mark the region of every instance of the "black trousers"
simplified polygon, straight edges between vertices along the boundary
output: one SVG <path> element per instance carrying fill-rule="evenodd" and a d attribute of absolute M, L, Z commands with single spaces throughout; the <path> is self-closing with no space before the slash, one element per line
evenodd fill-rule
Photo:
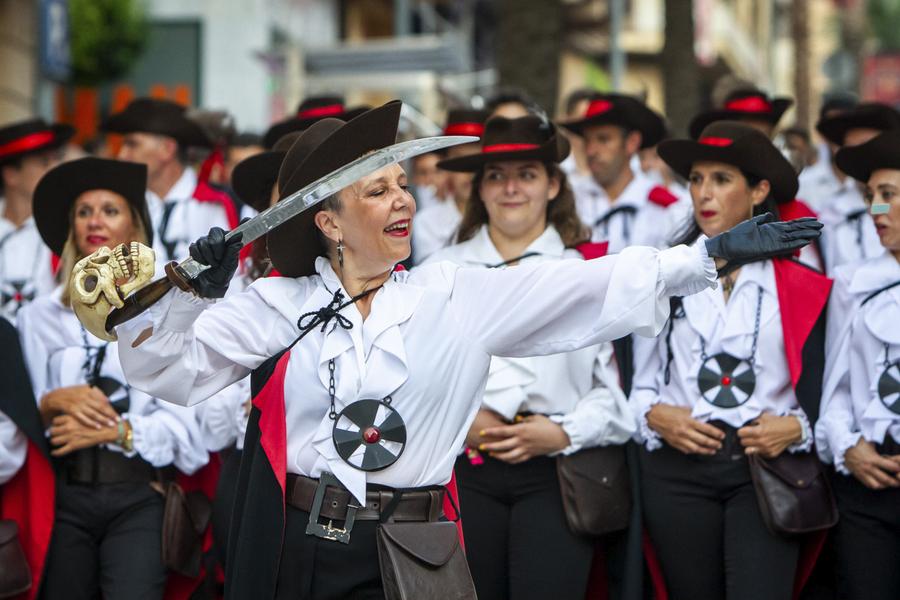
<path fill-rule="evenodd" d="M 723 451 L 712 457 L 685 454 L 667 445 L 652 452 L 641 449 L 641 479 L 645 525 L 660 561 L 671 600 L 790 600 L 799 553 L 799 542 L 771 534 L 762 520 L 743 449 L 732 431 L 723 444 Z"/>
<path fill-rule="evenodd" d="M 836 473 L 832 478 L 834 492 L 838 503 L 840 518 L 834 533 L 834 541 L 837 560 L 839 597 L 843 600 L 900 600 L 900 489 L 872 490 L 866 487 L 854 477 Z"/>
<path fill-rule="evenodd" d="M 70 484 L 60 479 L 57 484 L 56 515 L 41 588 L 41 597 L 46 600 L 90 600 L 102 598 L 106 600 L 159 600 L 163 598 L 167 574 L 161 558 L 161 530 L 163 515 L 163 498 L 146 483 L 123 483 L 90 485 Z"/>
<path fill-rule="evenodd" d="M 463 455 L 455 464 L 467 557 L 479 600 L 582 599 L 585 595 L 593 554 L 593 542 L 573 535 L 566 524 L 554 459 L 547 457 L 535 458 L 517 465 L 512 465 L 487 457 L 482 465 L 473 467 Z"/>
<path fill-rule="evenodd" d="M 286 505 L 286 522 L 282 553 L 277 581 L 275 600 L 384 600 L 375 535 L 378 521 L 358 521 L 353 525 L 349 545 L 306 534 L 306 527 L 309 521 L 309 513 Z"/>

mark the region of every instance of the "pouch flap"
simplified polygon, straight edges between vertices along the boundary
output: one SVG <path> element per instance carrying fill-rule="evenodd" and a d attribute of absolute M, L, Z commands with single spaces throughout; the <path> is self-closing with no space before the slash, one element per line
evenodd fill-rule
<path fill-rule="evenodd" d="M 795 488 L 807 488 L 814 482 L 821 472 L 817 458 L 813 452 L 803 452 L 793 453 L 785 451 L 775 459 L 767 459 L 760 457 L 756 457 L 762 467 L 787 484 Z"/>
<path fill-rule="evenodd" d="M 0 545 L 3 545 L 13 540 L 17 536 L 18 530 L 17 522 L 13 520 L 0 520 Z"/>
<path fill-rule="evenodd" d="M 452 522 L 424 523 L 382 523 L 380 528 L 386 538 L 413 557 L 434 567 L 439 567 L 447 563 L 459 546 L 459 539 L 456 525 Z"/>
<path fill-rule="evenodd" d="M 197 491 L 192 491 L 185 494 L 185 498 L 189 514 L 194 528 L 197 533 L 203 533 L 209 524 L 211 518 L 212 510 L 211 502 L 203 492 Z"/>

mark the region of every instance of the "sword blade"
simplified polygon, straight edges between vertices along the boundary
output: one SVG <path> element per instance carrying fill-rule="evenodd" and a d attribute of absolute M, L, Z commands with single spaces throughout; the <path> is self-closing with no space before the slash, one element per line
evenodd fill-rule
<path fill-rule="evenodd" d="M 327 198 L 364 177 L 390 165 L 424 154 L 455 145 L 477 142 L 479 138 L 472 136 L 436 136 L 398 143 L 378 150 L 359 158 L 311 183 L 230 231 L 225 236 L 227 240 L 239 233 L 243 234 L 242 245 L 246 245 L 271 231 L 302 212 L 319 204 Z M 196 278 L 207 267 L 188 257 L 177 266 L 183 275 L 190 279 Z"/>

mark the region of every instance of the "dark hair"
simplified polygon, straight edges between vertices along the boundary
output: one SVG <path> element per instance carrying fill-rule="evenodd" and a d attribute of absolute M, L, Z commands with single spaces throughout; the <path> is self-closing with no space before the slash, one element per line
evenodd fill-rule
<path fill-rule="evenodd" d="M 242 132 L 235 135 L 231 142 L 230 146 L 238 147 L 242 147 L 258 145 L 262 145 L 262 136 L 256 133 L 248 132 Z"/>
<path fill-rule="evenodd" d="M 521 88 L 511 87 L 506 87 L 500 89 L 492 96 L 487 100 L 485 108 L 489 112 L 493 113 L 500 105 L 508 103 L 517 103 L 522 105 L 531 113 L 537 114 L 541 112 L 539 105 Z"/>
<path fill-rule="evenodd" d="M 577 214 L 575 198 L 565 174 L 555 162 L 544 162 L 543 165 L 549 177 L 559 181 L 559 193 L 547 204 L 546 215 L 547 224 L 553 224 L 567 248 L 590 240 L 590 231 L 582 222 Z M 489 219 L 485 205 L 480 196 L 480 186 L 486 169 L 483 167 L 473 175 L 472 191 L 459 227 L 456 242 L 460 243 L 471 239 L 477 232 L 481 226 L 488 223 Z"/>
<path fill-rule="evenodd" d="M 671 243 L 672 246 L 693 244 L 699 237 L 703 233 L 697 223 L 692 210 L 690 215 Z M 765 213 L 770 212 L 779 218 L 779 212 L 777 204 L 770 191 L 770 193 L 762 203 L 753 207 L 753 216 L 758 216 Z M 753 175 L 748 173 L 742 169 L 738 169 L 747 182 L 748 187 L 753 188 L 757 186 L 764 178 Z"/>
<path fill-rule="evenodd" d="M 600 92 L 590 88 L 580 88 L 571 92 L 566 96 L 564 104 L 566 113 L 568 116 L 573 111 L 577 104 L 585 100 L 593 100 Z"/>

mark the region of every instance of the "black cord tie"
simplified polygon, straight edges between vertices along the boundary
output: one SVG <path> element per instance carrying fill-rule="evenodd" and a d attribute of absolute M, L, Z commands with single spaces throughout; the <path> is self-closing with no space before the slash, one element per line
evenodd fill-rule
<path fill-rule="evenodd" d="M 342 303 L 344 297 L 341 289 L 337 290 L 328 305 L 317 310 L 305 313 L 299 317 L 297 324 L 300 334 L 285 350 L 290 350 L 307 334 L 320 324 L 322 325 L 321 331 L 324 333 L 329 322 L 334 319 L 337 325 L 347 330 L 352 329 L 352 322 L 346 317 L 340 313 L 341 310 L 380 289 L 384 284 L 365 291 Z M 304 323 L 305 319 L 309 321 Z"/>
<path fill-rule="evenodd" d="M 324 333 L 328 324 L 334 318 L 337 324 L 343 328 L 348 330 L 352 328 L 352 322 L 345 316 L 339 313 L 340 310 L 359 299 L 362 296 L 357 296 L 346 303 L 342 303 L 344 298 L 341 290 L 339 289 L 335 293 L 330 303 L 316 311 L 307 312 L 300 316 L 298 320 L 298 328 L 302 331 L 310 330 L 321 324 L 321 331 Z"/>

